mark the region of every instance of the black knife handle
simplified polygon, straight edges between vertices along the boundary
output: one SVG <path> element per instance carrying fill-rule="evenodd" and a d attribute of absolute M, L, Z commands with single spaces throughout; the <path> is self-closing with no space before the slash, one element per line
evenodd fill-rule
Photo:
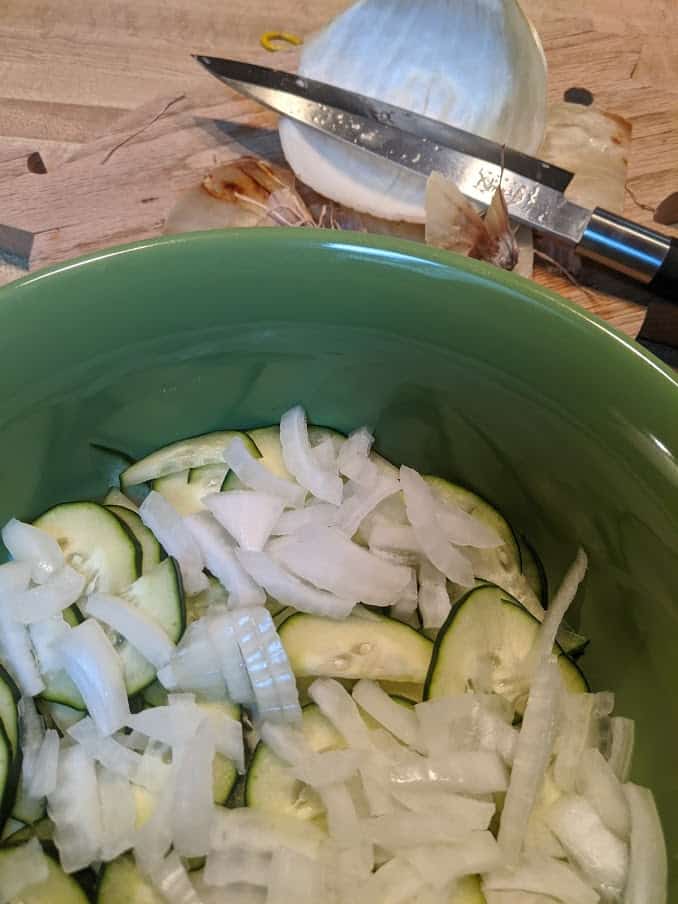
<path fill-rule="evenodd" d="M 663 234 L 639 225 L 611 212 L 596 208 L 593 212 L 577 250 L 582 255 L 598 262 L 650 287 L 658 294 L 672 301 L 678 302 L 678 253 L 676 241 Z"/>
<path fill-rule="evenodd" d="M 671 238 L 668 252 L 664 260 L 649 286 L 656 294 L 671 301 L 678 303 L 678 239 Z"/>

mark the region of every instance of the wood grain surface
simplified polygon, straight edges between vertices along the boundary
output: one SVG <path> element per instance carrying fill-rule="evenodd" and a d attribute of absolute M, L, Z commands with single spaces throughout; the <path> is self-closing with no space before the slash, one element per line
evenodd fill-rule
<path fill-rule="evenodd" d="M 36 266 L 99 247 L 158 234 L 175 197 L 209 166 L 243 152 L 274 156 L 278 151 L 274 117 L 225 92 L 199 69 L 189 55 L 200 51 L 293 67 L 295 53 L 267 54 L 258 44 L 262 32 L 277 28 L 307 36 L 347 5 L 346 0 L 192 0 L 119 0 L 103 4 L 88 0 L 0 0 L 0 223 L 15 227 L 11 235 L 0 227 L 0 241 Z M 678 2 L 671 0 L 523 0 L 540 32 L 549 62 L 551 99 L 560 99 L 567 87 L 587 87 L 604 110 L 624 116 L 633 124 L 626 215 L 651 225 L 655 207 L 678 186 Z M 643 319 L 644 292 L 602 272 L 587 274 L 595 287 L 584 290 L 541 265 L 535 278 L 634 335 Z M 49 172 L 30 172 L 28 160 L 38 150 Z M 157 120 L 116 151 L 116 145 L 157 116 Z M 19 274 L 18 268 L 0 268 L 0 282 Z"/>

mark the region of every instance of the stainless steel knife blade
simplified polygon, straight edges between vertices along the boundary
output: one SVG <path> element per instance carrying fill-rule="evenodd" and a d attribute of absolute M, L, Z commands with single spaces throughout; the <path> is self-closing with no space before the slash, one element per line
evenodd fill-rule
<path fill-rule="evenodd" d="M 286 72 L 244 62 L 197 55 L 197 60 L 213 75 L 227 82 L 237 81 L 241 83 L 237 90 L 243 91 L 245 87 L 277 90 L 326 105 L 403 131 L 478 158 L 563 192 L 571 182 L 574 174 L 567 170 L 453 126 L 405 109 L 327 84 Z"/>
<path fill-rule="evenodd" d="M 678 303 L 678 241 L 597 207 L 593 211 L 569 201 L 562 192 L 572 175 L 541 161 L 411 112 L 330 85 L 293 74 L 246 63 L 201 55 L 195 57 L 217 79 L 257 102 L 329 136 L 422 176 L 422 182 L 435 170 L 454 182 L 465 196 L 485 207 L 489 206 L 497 189 L 501 187 L 511 219 L 576 248 L 578 253 L 649 286 L 665 298 Z"/>
<path fill-rule="evenodd" d="M 309 90 L 310 80 L 268 69 L 265 85 L 239 79 L 256 67 L 198 55 L 198 61 L 226 84 L 269 108 L 367 152 L 386 159 L 403 168 L 418 173 L 424 178 L 436 171 L 451 179 L 466 196 L 484 206 L 489 206 L 497 188 L 501 185 L 510 216 L 518 222 L 541 229 L 559 239 L 575 245 L 581 241 L 591 216 L 591 211 L 569 202 L 560 191 L 493 163 L 427 138 L 418 136 L 387 123 L 303 95 Z M 293 81 L 296 91 L 291 93 L 288 88 Z"/>

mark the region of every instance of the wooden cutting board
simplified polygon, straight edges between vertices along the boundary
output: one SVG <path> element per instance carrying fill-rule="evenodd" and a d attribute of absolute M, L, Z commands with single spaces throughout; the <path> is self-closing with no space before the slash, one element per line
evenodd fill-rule
<path fill-rule="evenodd" d="M 213 166 L 247 153 L 277 160 L 280 155 L 274 116 L 222 88 L 199 70 L 189 54 L 200 50 L 293 69 L 297 52 L 268 54 L 257 44 L 260 33 L 273 27 L 308 34 L 347 4 L 344 0 L 320 0 L 312 4 L 280 0 L 265 5 L 237 0 L 199 0 L 189 5 L 177 0 L 121 0 L 116 5 L 88 3 L 84 0 L 5 0 L 0 30 L 4 58 L 0 62 L 0 247 L 19 256 L 13 261 L 34 268 L 111 245 L 158 235 L 177 197 Z M 656 205 L 678 187 L 678 26 L 678 4 L 673 0 L 567 0 L 530 0 L 524 4 L 538 25 L 549 61 L 551 99 L 558 99 L 572 86 L 590 89 L 599 107 L 629 119 L 633 126 L 626 215 L 650 225 Z M 643 319 L 643 291 L 601 272 L 592 274 L 596 288 L 586 291 L 539 265 L 535 278 L 635 335 Z M 18 269 L 0 268 L 0 282 L 19 273 Z"/>

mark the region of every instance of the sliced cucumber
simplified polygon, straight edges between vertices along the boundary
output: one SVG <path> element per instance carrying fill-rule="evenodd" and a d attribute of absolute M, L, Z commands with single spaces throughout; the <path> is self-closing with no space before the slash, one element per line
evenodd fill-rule
<path fill-rule="evenodd" d="M 140 516 L 134 511 L 119 505 L 108 505 L 107 508 L 121 521 L 128 527 L 140 545 L 142 553 L 142 573 L 146 573 L 153 569 L 167 555 L 150 529 L 145 526 Z"/>
<path fill-rule="evenodd" d="M 141 573 L 141 547 L 129 529 L 105 506 L 92 502 L 74 502 L 55 506 L 37 519 L 34 525 L 56 537 L 70 565 L 84 575 L 88 581 L 88 592 L 94 589 L 104 592 L 116 593 L 133 583 Z"/>
<path fill-rule="evenodd" d="M 29 827 L 43 820 L 46 814 L 46 804 L 44 800 L 35 800 L 26 796 L 20 773 L 19 775 L 14 804 L 11 813 L 12 818 L 19 820 Z"/>
<path fill-rule="evenodd" d="M 480 877 L 476 876 L 466 876 L 454 884 L 454 888 L 448 900 L 447 904 L 486 904 L 486 900 L 482 890 Z"/>
<path fill-rule="evenodd" d="M 389 618 L 373 621 L 351 615 L 340 621 L 313 615 L 295 614 L 284 621 L 279 630 L 279 636 L 285 648 L 294 673 L 299 677 L 320 676 L 355 679 L 364 678 L 421 684 L 425 680 L 433 649 L 432 642 L 408 626 Z"/>
<path fill-rule="evenodd" d="M 245 793 L 246 805 L 268 813 L 296 817 L 303 820 L 323 820 L 324 808 L 318 795 L 292 775 L 287 764 L 278 757 L 261 741 L 257 746 L 247 773 Z M 316 752 L 339 749 L 345 746 L 343 739 L 314 703 L 303 707 L 301 730 L 310 747 Z"/>
<path fill-rule="evenodd" d="M 294 480 L 284 464 L 278 424 L 270 427 L 263 427 L 248 431 L 249 438 L 255 445 L 262 462 L 274 475 L 284 479 Z M 338 444 L 346 438 L 340 433 L 328 428 L 313 426 L 309 425 L 309 438 L 314 445 L 329 437 L 334 438 Z M 222 489 L 226 490 L 243 488 L 236 475 L 231 472 L 227 476 Z"/>
<path fill-rule="evenodd" d="M 206 465 L 196 469 L 180 471 L 160 478 L 153 481 L 152 489 L 164 496 L 181 515 L 187 515 L 195 513 L 205 508 L 202 500 L 205 495 L 221 491 L 229 468 L 224 464 L 218 465 Z"/>
<path fill-rule="evenodd" d="M 225 805 L 229 798 L 238 778 L 237 770 L 233 762 L 217 752 L 213 761 L 213 795 L 214 803 L 218 805 Z M 238 705 L 227 702 L 212 702 L 199 704 L 203 709 L 221 712 L 233 719 L 240 720 L 241 712 Z"/>
<path fill-rule="evenodd" d="M 165 898 L 153 888 L 151 884 L 143 875 L 130 854 L 126 854 L 103 866 L 97 888 L 96 899 L 97 904 L 143 904 L 164 904 Z"/>
<path fill-rule="evenodd" d="M 12 678 L 0 664 L 0 720 L 5 730 L 11 745 L 14 757 L 19 751 L 19 721 L 18 704 L 21 694 Z"/>
<path fill-rule="evenodd" d="M 178 563 L 169 556 L 151 571 L 140 578 L 131 586 L 121 593 L 122 597 L 128 600 L 149 616 L 161 627 L 173 642 L 177 643 L 185 629 L 186 620 L 183 589 Z M 127 691 L 130 696 L 140 692 L 155 679 L 156 670 L 131 644 L 119 635 L 112 632 L 112 639 L 116 650 L 122 661 Z"/>
<path fill-rule="evenodd" d="M 107 506 L 115 506 L 122 507 L 134 512 L 138 511 L 137 505 L 116 487 L 111 487 L 103 500 L 103 504 Z"/>
<path fill-rule="evenodd" d="M 251 442 L 247 435 L 236 431 L 220 431 L 194 437 L 176 442 L 161 448 L 133 464 L 121 474 L 121 484 L 122 488 L 153 480 L 177 473 L 214 465 L 223 466 L 223 453 L 228 443 L 238 436 L 251 448 Z M 224 475 L 227 470 L 224 464 Z"/>
<path fill-rule="evenodd" d="M 529 689 L 524 670 L 525 660 L 531 649 L 540 626 L 539 621 L 501 588 L 491 585 L 485 585 L 473 589 L 454 606 L 437 639 L 425 686 L 424 697 L 428 699 L 473 691 L 495 692 L 509 700 L 520 713 Z M 572 692 L 586 692 L 588 688 L 585 677 L 573 662 L 564 655 L 562 650 L 557 644 L 553 650 L 558 656 L 565 687 Z"/>
<path fill-rule="evenodd" d="M 66 734 L 69 728 L 85 717 L 85 712 L 66 705 L 40 699 L 38 700 L 39 708 L 42 713 L 62 734 Z"/>
<path fill-rule="evenodd" d="M 16 846 L 25 843 L 35 837 L 45 846 L 52 842 L 54 834 L 54 825 L 50 819 L 46 818 L 31 825 L 25 825 L 18 829 L 10 836 L 6 840 L 3 846 Z"/>
<path fill-rule="evenodd" d="M 21 755 L 15 755 L 9 738 L 1 721 L 0 723 L 0 832 L 4 828 L 6 821 L 10 818 L 15 802 L 20 774 L 21 762 Z"/>
<path fill-rule="evenodd" d="M 146 707 L 165 706 L 168 701 L 168 693 L 161 683 L 156 679 L 147 686 L 142 692 L 142 696 Z"/>
<path fill-rule="evenodd" d="M 46 686 L 40 695 L 41 699 L 49 703 L 54 703 L 84 713 L 86 709 L 85 703 L 76 686 L 63 670 L 45 673 L 43 677 Z"/>
<path fill-rule="evenodd" d="M 83 890 L 75 878 L 66 874 L 52 856 L 46 855 L 48 871 L 48 877 L 43 881 L 24 889 L 18 896 L 10 900 L 9 904 L 88 904 L 88 899 Z M 0 850 L 0 889 L 2 885 L 3 859 L 11 856 L 13 849 Z"/>

